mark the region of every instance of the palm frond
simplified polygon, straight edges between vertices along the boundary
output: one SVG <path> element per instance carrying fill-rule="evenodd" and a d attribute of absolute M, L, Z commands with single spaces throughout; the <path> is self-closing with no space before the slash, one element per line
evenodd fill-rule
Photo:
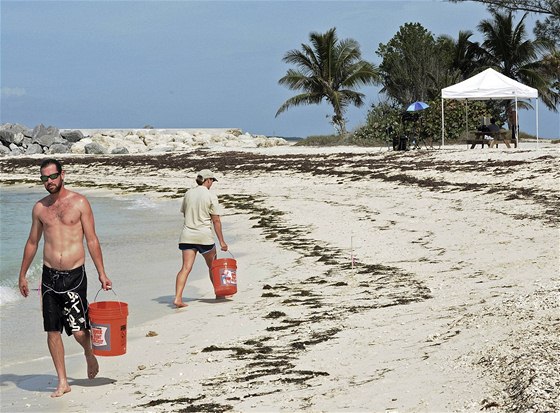
<path fill-rule="evenodd" d="M 293 106 L 321 103 L 324 98 L 333 108 L 332 122 L 341 133 L 345 133 L 345 124 L 344 113 L 350 103 L 359 106 L 363 104 L 363 95 L 353 89 L 361 86 L 377 83 L 380 78 L 377 68 L 372 64 L 362 60 L 359 45 L 354 39 L 337 39 L 336 29 L 332 28 L 325 33 L 312 32 L 309 36 L 310 44 L 301 44 L 301 50 L 291 50 L 285 54 L 283 61 L 296 66 L 296 69 L 289 69 L 286 74 L 277 82 L 293 90 L 299 90 L 303 92 L 286 100 L 277 111 L 276 116 Z"/>

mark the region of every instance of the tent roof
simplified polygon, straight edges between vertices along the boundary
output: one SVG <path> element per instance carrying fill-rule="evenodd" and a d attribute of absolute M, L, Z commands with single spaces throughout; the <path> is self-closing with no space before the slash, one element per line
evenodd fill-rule
<path fill-rule="evenodd" d="M 501 99 L 528 98 L 538 98 L 538 93 L 537 89 L 527 86 L 512 79 L 490 68 L 466 80 L 446 88 L 442 89 L 442 99 L 467 99 L 478 100 Z"/>

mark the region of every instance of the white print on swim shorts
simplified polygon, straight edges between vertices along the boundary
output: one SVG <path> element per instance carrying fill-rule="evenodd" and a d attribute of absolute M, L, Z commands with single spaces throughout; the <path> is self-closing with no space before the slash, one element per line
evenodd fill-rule
<path fill-rule="evenodd" d="M 70 307 L 64 307 L 64 315 L 68 316 L 68 322 L 72 332 L 81 330 L 80 323 L 85 323 L 85 318 L 82 316 L 80 316 L 81 310 L 79 306 L 80 302 L 80 298 L 78 294 L 73 292 L 68 292 L 67 294 L 69 301 Z"/>

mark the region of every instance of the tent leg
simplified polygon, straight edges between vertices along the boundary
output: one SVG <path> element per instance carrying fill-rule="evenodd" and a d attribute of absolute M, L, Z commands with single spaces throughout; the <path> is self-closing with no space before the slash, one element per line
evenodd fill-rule
<path fill-rule="evenodd" d="M 442 129 L 441 144 L 442 148 L 444 145 L 444 133 L 445 129 L 444 124 L 444 100 L 442 96 L 441 108 L 442 112 Z"/>

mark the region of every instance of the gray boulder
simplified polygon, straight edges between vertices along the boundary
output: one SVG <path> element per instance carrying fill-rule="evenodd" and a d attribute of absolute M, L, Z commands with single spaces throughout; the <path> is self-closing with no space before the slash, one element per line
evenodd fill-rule
<path fill-rule="evenodd" d="M 72 143 L 77 142 L 84 138 L 84 137 L 83 133 L 79 130 L 73 130 L 69 131 L 65 131 L 60 133 L 61 137 Z"/>
<path fill-rule="evenodd" d="M 12 143 L 19 144 L 23 141 L 24 137 L 23 133 L 12 130 L 8 130 L 4 129 L 0 131 L 0 141 L 6 145 L 8 145 Z"/>
<path fill-rule="evenodd" d="M 11 152 L 10 150 L 10 155 L 15 156 L 22 155 L 24 152 L 24 150 L 20 147 L 14 144 L 11 144 L 10 146 Z"/>
<path fill-rule="evenodd" d="M 129 152 L 127 148 L 125 147 L 115 147 L 111 152 L 111 154 L 128 154 Z"/>
<path fill-rule="evenodd" d="M 35 137 L 32 141 L 32 143 L 37 143 L 44 147 L 49 147 L 53 144 L 55 143 L 55 136 L 49 135 L 41 135 L 43 136 Z"/>
<path fill-rule="evenodd" d="M 33 143 L 31 144 L 29 144 L 25 153 L 29 155 L 37 154 L 41 154 L 43 153 L 43 149 L 42 148 L 39 144 Z"/>
<path fill-rule="evenodd" d="M 3 144 L 10 145 L 8 144 L 13 143 L 13 141 L 15 133 L 9 130 L 0 130 L 0 142 Z"/>
<path fill-rule="evenodd" d="M 0 156 L 5 156 L 11 153 L 10 149 L 5 146 L 1 144 L 0 145 Z"/>
<path fill-rule="evenodd" d="M 12 141 L 16 144 L 21 145 L 25 137 L 22 132 L 19 132 L 14 135 L 14 141 Z"/>
<path fill-rule="evenodd" d="M 69 151 L 69 146 L 61 143 L 55 143 L 49 147 L 49 149 L 48 153 L 53 154 L 68 153 Z"/>
<path fill-rule="evenodd" d="M 106 154 L 108 153 L 107 149 L 98 143 L 94 142 L 89 144 L 85 145 L 84 149 L 86 154 Z"/>
<path fill-rule="evenodd" d="M 22 133 L 23 133 L 25 137 L 27 137 L 31 139 L 33 139 L 34 135 L 33 137 L 33 130 L 31 129 L 26 128 Z"/>
<path fill-rule="evenodd" d="M 47 135 L 47 129 L 43 124 L 39 124 L 33 129 L 31 138 L 38 138 L 44 135 Z"/>
<path fill-rule="evenodd" d="M 170 146 L 167 146 L 163 145 L 161 146 L 157 146 L 151 149 L 150 152 L 158 153 L 162 153 L 173 152 L 174 150 L 174 148 Z"/>
<path fill-rule="evenodd" d="M 10 131 L 16 133 L 22 133 L 26 136 L 32 133 L 30 129 L 23 125 L 17 124 L 12 124 L 6 123 L 1 125 L 0 126 L 0 130 L 5 130 Z"/>
<path fill-rule="evenodd" d="M 55 136 L 60 136 L 60 133 L 59 129 L 53 126 L 48 126 L 46 130 L 47 130 L 47 134 Z"/>
<path fill-rule="evenodd" d="M 60 136 L 54 136 L 54 140 L 53 144 L 59 144 L 70 145 L 70 142 L 64 138 Z"/>
<path fill-rule="evenodd" d="M 28 148 L 32 143 L 32 138 L 25 136 L 24 137 L 24 138 L 21 144 L 22 144 L 23 147 Z"/>

